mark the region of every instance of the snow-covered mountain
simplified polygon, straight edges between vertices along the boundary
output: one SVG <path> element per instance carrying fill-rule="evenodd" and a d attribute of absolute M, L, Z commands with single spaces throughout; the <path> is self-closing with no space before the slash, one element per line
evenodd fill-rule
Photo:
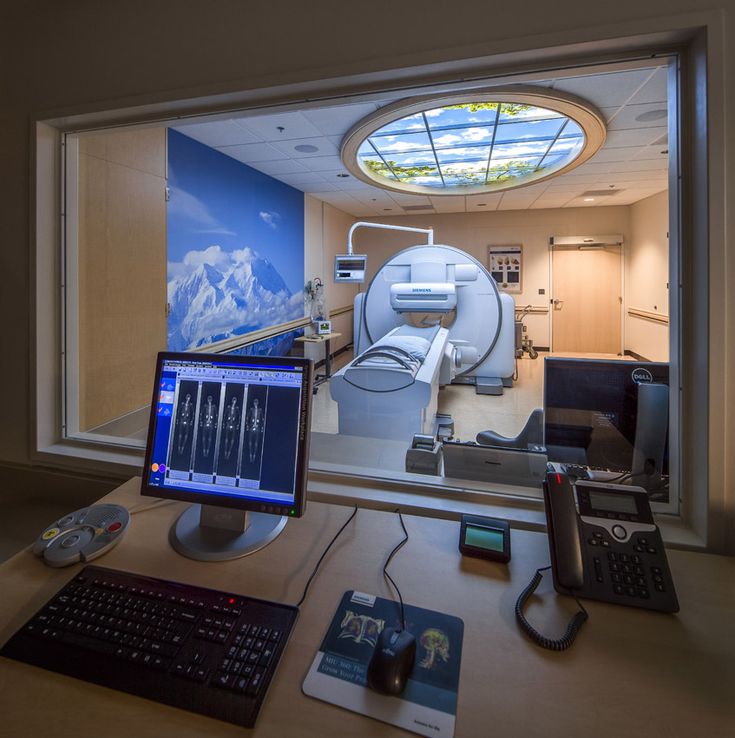
<path fill-rule="evenodd" d="M 203 252 L 189 252 L 168 283 L 169 316 L 168 320 L 169 350 L 184 351 L 265 327 L 303 317 L 303 293 L 292 294 L 279 273 L 270 262 L 249 248 L 227 253 L 215 246 Z"/>

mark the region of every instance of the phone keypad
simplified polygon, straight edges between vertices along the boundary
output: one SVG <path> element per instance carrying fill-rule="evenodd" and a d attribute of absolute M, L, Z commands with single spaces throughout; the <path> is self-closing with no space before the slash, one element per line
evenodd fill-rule
<path fill-rule="evenodd" d="M 591 578 L 597 586 L 610 593 L 616 600 L 626 604 L 637 604 L 643 607 L 654 606 L 643 602 L 667 595 L 666 574 L 660 560 L 658 542 L 649 536 L 634 535 L 626 545 L 610 539 L 606 531 L 587 528 L 585 537 L 594 571 L 590 572 Z"/>

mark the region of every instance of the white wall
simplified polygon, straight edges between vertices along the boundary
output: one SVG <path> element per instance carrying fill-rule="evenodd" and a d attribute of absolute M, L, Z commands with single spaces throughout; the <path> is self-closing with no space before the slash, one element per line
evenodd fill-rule
<path fill-rule="evenodd" d="M 628 315 L 627 310 L 633 308 L 669 316 L 669 289 L 668 192 L 662 192 L 633 204 L 630 208 L 630 241 L 626 244 L 625 277 L 625 348 L 647 359 L 655 361 L 669 361 L 669 326 L 640 317 Z"/>
<path fill-rule="evenodd" d="M 620 233 L 627 239 L 629 228 L 629 206 L 609 206 L 582 208 L 518 210 L 405 216 L 394 218 L 375 218 L 371 221 L 434 228 L 434 243 L 455 246 L 467 252 L 488 267 L 488 245 L 503 245 L 522 244 L 524 264 L 523 291 L 513 295 L 517 306 L 531 305 L 548 308 L 551 294 L 549 238 L 554 235 L 570 235 L 612 233 Z M 368 254 L 369 279 L 389 256 L 403 248 L 426 241 L 421 235 L 358 228 L 354 237 L 355 252 Z M 527 334 L 537 346 L 550 347 L 550 312 L 543 314 L 533 314 L 526 317 Z M 546 292 L 542 295 L 538 292 L 542 289 Z"/>
<path fill-rule="evenodd" d="M 305 281 L 320 277 L 325 287 L 327 312 L 344 307 L 351 307 L 358 288 L 352 283 L 334 283 L 334 258 L 336 253 L 346 253 L 347 236 L 350 227 L 356 218 L 307 194 L 304 202 L 305 222 Z M 333 331 L 342 335 L 331 341 L 330 351 L 334 352 L 352 342 L 352 311 L 332 317 Z M 324 357 L 313 355 L 308 358 L 320 359 Z"/>

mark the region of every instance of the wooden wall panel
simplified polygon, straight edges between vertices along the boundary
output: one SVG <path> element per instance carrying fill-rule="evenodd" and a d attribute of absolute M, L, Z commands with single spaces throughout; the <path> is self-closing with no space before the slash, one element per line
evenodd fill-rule
<path fill-rule="evenodd" d="M 119 133 L 94 134 L 80 139 L 79 167 L 80 430 L 89 430 L 149 404 L 156 352 L 166 349 L 166 246 L 165 157 L 166 131 L 161 128 Z"/>

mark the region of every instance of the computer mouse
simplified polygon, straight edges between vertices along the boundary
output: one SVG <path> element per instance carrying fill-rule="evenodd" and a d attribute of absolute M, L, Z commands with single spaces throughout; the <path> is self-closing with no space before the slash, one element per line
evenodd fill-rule
<path fill-rule="evenodd" d="M 374 690 L 384 694 L 393 695 L 400 695 L 403 691 L 414 665 L 416 650 L 416 641 L 413 635 L 406 630 L 385 627 L 379 634 L 374 651 L 368 666 L 367 678 L 369 686 Z"/>

